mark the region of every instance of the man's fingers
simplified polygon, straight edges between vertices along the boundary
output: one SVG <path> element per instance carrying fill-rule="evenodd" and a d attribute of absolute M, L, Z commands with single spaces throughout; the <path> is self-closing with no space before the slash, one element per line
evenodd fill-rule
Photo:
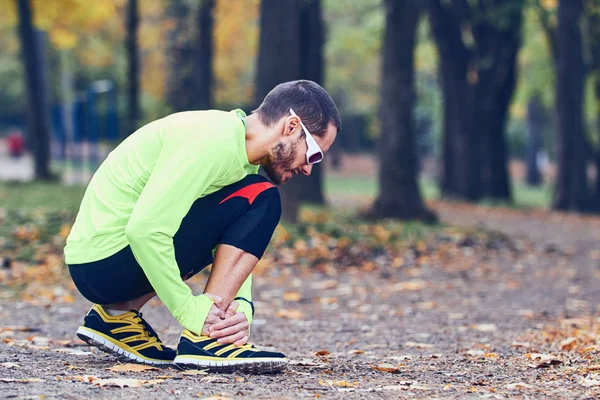
<path fill-rule="evenodd" d="M 226 312 L 226 318 L 230 317 L 235 315 L 238 307 L 239 307 L 239 303 L 237 301 L 233 301 L 228 308 Z"/>
<path fill-rule="evenodd" d="M 235 346 L 241 346 L 247 343 L 249 338 L 248 338 L 247 334 L 246 336 L 245 334 L 243 338 L 239 340 L 234 343 Z"/>
<path fill-rule="evenodd" d="M 216 324 L 211 327 L 211 331 L 215 331 L 230 327 L 231 326 L 235 325 L 242 322 L 247 322 L 246 318 L 244 314 L 240 312 L 238 312 L 233 316 L 225 319 Z"/>
<path fill-rule="evenodd" d="M 210 336 L 213 338 L 222 338 L 233 335 L 241 331 L 243 331 L 241 332 L 247 331 L 248 326 L 247 322 L 242 322 L 232 326 L 231 326 L 227 328 L 219 330 L 214 330 L 212 331 Z"/>
<path fill-rule="evenodd" d="M 219 296 L 208 293 L 204 293 L 204 295 L 205 295 L 211 299 L 214 303 L 220 303 L 222 300 L 223 299 Z"/>
<path fill-rule="evenodd" d="M 241 340 L 246 334 L 243 330 L 232 335 L 219 339 L 218 338 L 218 343 L 223 344 L 229 344 L 234 343 L 237 341 Z"/>

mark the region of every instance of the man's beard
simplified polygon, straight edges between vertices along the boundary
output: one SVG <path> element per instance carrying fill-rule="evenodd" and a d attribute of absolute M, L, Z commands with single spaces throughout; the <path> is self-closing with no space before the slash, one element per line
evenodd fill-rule
<path fill-rule="evenodd" d="M 268 177 L 274 184 L 279 185 L 283 183 L 283 177 L 286 172 L 288 172 L 295 159 L 296 159 L 297 153 L 296 145 L 291 145 L 286 149 L 283 143 L 279 143 L 273 147 L 271 157 L 263 167 Z"/>

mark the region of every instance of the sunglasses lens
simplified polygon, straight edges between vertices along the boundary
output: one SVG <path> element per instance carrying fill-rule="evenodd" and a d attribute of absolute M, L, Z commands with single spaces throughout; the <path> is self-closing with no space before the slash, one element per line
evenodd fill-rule
<path fill-rule="evenodd" d="M 309 156 L 309 162 L 310 164 L 318 162 L 322 160 L 323 156 L 323 155 L 320 151 Z"/>

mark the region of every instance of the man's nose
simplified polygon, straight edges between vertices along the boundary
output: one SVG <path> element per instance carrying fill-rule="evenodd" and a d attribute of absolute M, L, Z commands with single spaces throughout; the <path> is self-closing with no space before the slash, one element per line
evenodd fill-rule
<path fill-rule="evenodd" d="M 307 165 L 303 165 L 301 169 L 304 175 L 309 176 L 311 174 L 313 166 L 314 165 L 311 164 Z"/>

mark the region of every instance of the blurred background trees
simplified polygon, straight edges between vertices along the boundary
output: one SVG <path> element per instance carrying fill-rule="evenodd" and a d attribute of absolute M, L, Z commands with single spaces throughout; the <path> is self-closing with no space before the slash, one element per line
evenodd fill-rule
<path fill-rule="evenodd" d="M 326 161 L 314 169 L 313 175 L 282 186 L 286 220 L 296 220 L 301 203 L 328 204 L 327 190 L 342 184 L 354 185 L 357 193 L 372 187 L 370 216 L 433 220 L 425 201 L 433 189 L 440 197 L 465 201 L 514 203 L 528 183 L 547 194 L 549 208 L 572 211 L 600 211 L 600 87 L 600 0 L 396 0 L 160 0 L 149 2 L 118 0 L 91 2 L 84 0 L 10 0 L 0 20 L 0 137 L 9 135 L 16 128 L 26 132 L 27 144 L 35 159 L 35 175 L 42 180 L 64 172 L 53 149 L 57 143 L 88 143 L 91 139 L 113 146 L 144 123 L 175 111 L 208 108 L 253 110 L 268 91 L 282 81 L 303 78 L 319 82 L 332 94 L 342 113 L 343 130 Z M 343 179 L 351 169 L 363 169 L 375 184 Z M 334 154 L 344 154 L 343 162 L 331 163 Z M 77 145 L 63 151 L 77 154 Z M 371 162 L 359 167 L 365 156 Z"/>

